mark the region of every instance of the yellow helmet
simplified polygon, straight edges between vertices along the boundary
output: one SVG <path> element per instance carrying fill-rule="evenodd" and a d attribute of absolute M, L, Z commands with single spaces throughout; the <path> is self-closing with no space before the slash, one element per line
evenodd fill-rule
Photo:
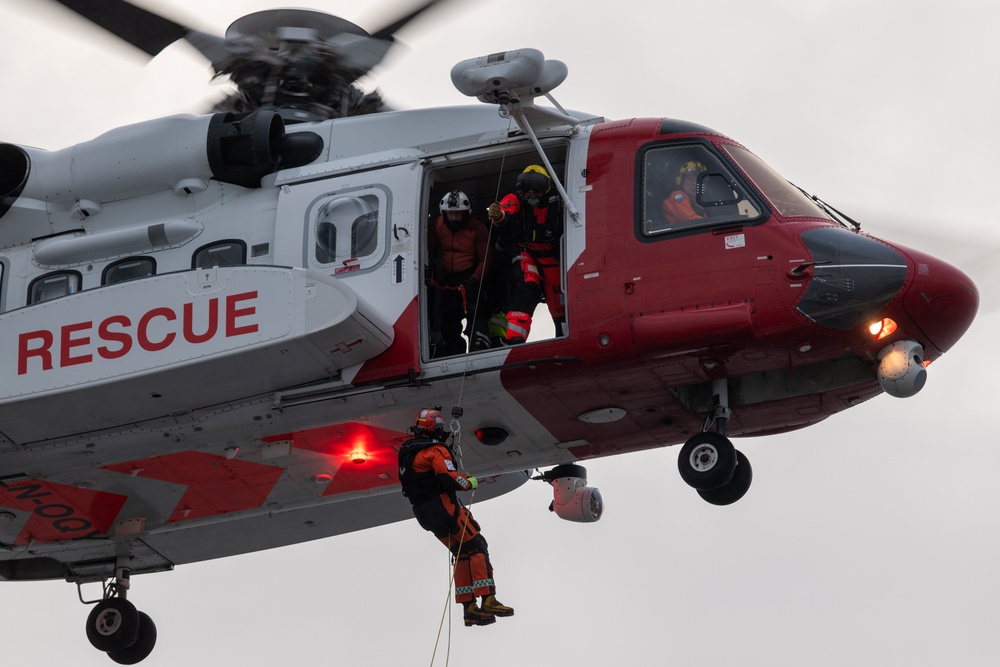
<path fill-rule="evenodd" d="M 706 166 L 700 162 L 696 161 L 689 161 L 681 166 L 675 179 L 675 185 L 680 186 L 684 177 L 689 174 L 693 174 L 697 175 L 707 170 Z"/>
<path fill-rule="evenodd" d="M 551 186 L 551 180 L 546 170 L 541 166 L 536 164 L 527 166 L 518 177 L 515 184 L 516 189 L 521 190 L 529 190 L 541 193 L 547 192 Z"/>

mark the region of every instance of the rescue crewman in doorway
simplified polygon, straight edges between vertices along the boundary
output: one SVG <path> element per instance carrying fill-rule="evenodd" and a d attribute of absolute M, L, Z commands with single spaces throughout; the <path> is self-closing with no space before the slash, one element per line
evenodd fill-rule
<path fill-rule="evenodd" d="M 462 319 L 466 320 L 466 334 L 473 350 L 482 350 L 490 347 L 487 319 L 491 313 L 492 303 L 488 303 L 481 287 L 487 280 L 489 269 L 488 255 L 489 229 L 482 220 L 472 216 L 470 198 L 462 191 L 454 190 L 445 194 L 439 205 L 440 217 L 434 222 L 428 235 L 428 250 L 432 263 L 431 302 L 429 315 L 431 336 L 432 358 L 466 353 L 466 343 L 462 336 Z"/>
<path fill-rule="evenodd" d="M 488 215 L 501 234 L 496 246 L 512 261 L 515 287 L 507 316 L 506 344 L 511 345 L 525 342 L 530 331 L 533 311 L 544 295 L 546 303 L 555 325 L 557 335 L 563 335 L 562 325 L 565 321 L 565 305 L 562 299 L 559 242 L 562 232 L 562 209 L 559 194 L 551 192 L 551 178 L 541 165 L 529 165 L 517 178 L 514 192 L 489 206 Z"/>
<path fill-rule="evenodd" d="M 463 607 L 465 626 L 489 625 L 495 622 L 497 616 L 505 617 L 514 616 L 514 609 L 502 604 L 496 599 L 492 568 L 487 543 L 470 511 L 457 499 L 456 492 L 478 488 L 477 478 L 456 470 L 450 447 L 446 443 L 445 420 L 439 408 L 421 410 L 410 430 L 416 436 L 403 443 L 399 451 L 399 477 L 403 494 L 410 500 L 415 517 L 422 528 L 433 533 L 455 556 L 454 582 L 456 602 Z M 482 604 L 477 606 L 476 597 L 482 597 Z"/>

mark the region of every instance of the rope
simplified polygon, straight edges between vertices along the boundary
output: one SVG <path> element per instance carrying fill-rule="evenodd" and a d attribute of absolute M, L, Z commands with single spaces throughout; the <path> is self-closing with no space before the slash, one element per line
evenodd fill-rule
<path fill-rule="evenodd" d="M 431 659 L 430 666 L 433 667 L 436 657 L 446 616 L 449 620 L 446 659 L 445 666 L 450 665 L 451 637 L 451 601 L 453 594 L 455 576 L 469 519 L 463 522 L 456 552 L 452 556 L 450 538 L 448 548 L 450 573 L 444 609 L 442 613 Z M 503 149 L 494 200 L 498 202 L 513 119 L 508 116 L 509 122 Z M 460 440 L 461 428 L 458 417 L 452 419 L 450 426 L 453 437 L 453 450 L 460 469 L 462 469 Z M 475 323 L 478 317 L 483 287 L 486 277 L 485 272 L 477 291 L 470 330 L 475 336 Z M 493 244 L 492 240 L 494 225 L 490 219 L 488 226 L 487 254 L 484 260 L 488 267 Z M 468 369 L 467 363 L 462 373 L 457 407 L 461 408 Z M 467 297 L 464 287 L 460 287 L 464 309 L 468 317 Z M 470 514 L 476 492 L 473 490 L 466 509 Z M 474 340 L 470 340 L 466 354 L 466 358 L 471 353 Z"/>
<path fill-rule="evenodd" d="M 464 541 L 468 521 L 464 521 L 462 526 L 462 530 L 459 536 L 458 547 L 452 558 L 451 548 L 449 539 L 449 568 L 450 572 L 444 610 L 443 610 L 431 658 L 430 667 L 433 667 L 440 641 L 446 615 L 449 620 L 448 625 L 449 629 L 447 642 L 446 667 L 450 662 L 451 636 L 451 602 L 454 586 L 455 574 Z M 473 490 L 469 500 L 467 511 L 471 513 L 471 509 L 474 500 L 475 490 Z"/>
<path fill-rule="evenodd" d="M 495 192 L 494 202 L 498 202 L 501 188 L 507 153 L 510 141 L 510 131 L 513 124 L 513 118 L 508 117 L 508 127 L 505 137 Z M 470 329 L 473 338 L 475 334 L 475 322 L 477 321 L 481 300 L 483 285 L 486 281 L 487 275 L 484 273 L 477 290 Z M 484 258 L 485 264 L 489 267 L 493 246 L 492 239 L 495 225 L 488 219 L 488 233 L 486 257 Z M 464 394 L 464 388 L 468 370 L 467 363 L 462 373 L 457 406 L 461 407 Z M 466 355 L 471 354 L 474 341 L 470 340 Z M 465 294 L 463 290 L 463 299 Z M 468 311 L 466 306 L 467 316 Z"/>

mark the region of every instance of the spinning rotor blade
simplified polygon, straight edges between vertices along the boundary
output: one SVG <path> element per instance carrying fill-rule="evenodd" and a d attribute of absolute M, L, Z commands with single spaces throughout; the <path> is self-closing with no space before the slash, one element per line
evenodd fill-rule
<path fill-rule="evenodd" d="M 286 120 L 304 121 L 375 112 L 385 108 L 377 92 L 364 93 L 353 84 L 381 62 L 395 42 L 395 34 L 429 9 L 446 0 L 420 0 L 415 8 L 390 20 L 373 34 L 345 19 L 318 11 L 305 9 L 274 9 L 255 12 L 233 21 L 224 37 L 201 32 L 123 0 L 54 0 L 60 4 L 153 57 L 178 40 L 186 40 L 210 61 L 216 76 L 229 77 L 237 90 L 216 106 L 216 111 L 242 113 L 265 107 L 289 110 Z"/>
<path fill-rule="evenodd" d="M 444 0 L 428 0 L 423 4 L 408 14 L 401 17 L 392 23 L 372 32 L 371 36 L 376 39 L 392 42 L 395 34 L 406 25 L 425 11 L 435 5 L 439 4 Z"/>
<path fill-rule="evenodd" d="M 193 30 L 181 24 L 122 0 L 54 0 L 85 18 L 108 31 L 152 57 L 157 55 L 169 45 L 181 39 L 186 39 L 215 65 L 224 63 L 229 57 L 229 50 L 224 39 Z"/>
<path fill-rule="evenodd" d="M 55 0 L 60 4 L 70 9 L 86 19 L 110 32 L 141 50 L 151 57 L 155 56 L 172 43 L 187 36 L 189 28 L 122 0 Z"/>

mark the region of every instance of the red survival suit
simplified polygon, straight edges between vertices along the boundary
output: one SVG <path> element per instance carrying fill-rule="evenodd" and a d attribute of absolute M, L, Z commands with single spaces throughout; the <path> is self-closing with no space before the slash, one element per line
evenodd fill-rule
<path fill-rule="evenodd" d="M 403 494 L 412 502 L 414 515 L 421 527 L 431 532 L 456 555 L 455 578 L 455 600 L 462 605 L 473 601 L 476 597 L 495 594 L 495 584 L 486 541 L 470 511 L 463 506 L 456 496 L 456 491 L 471 489 L 470 481 L 456 470 L 449 447 L 433 437 L 418 437 L 406 441 L 399 449 L 399 475 Z"/>
<path fill-rule="evenodd" d="M 547 306 L 556 326 L 556 335 L 562 335 L 561 326 L 565 318 L 565 305 L 562 299 L 559 242 L 562 232 L 562 218 L 561 201 L 557 194 L 546 196 L 537 206 L 533 206 L 517 192 L 505 196 L 499 204 L 505 216 L 494 223 L 502 233 L 498 245 L 513 262 L 515 287 L 508 314 L 507 344 L 524 343 L 530 331 L 533 311 L 544 295 Z"/>

